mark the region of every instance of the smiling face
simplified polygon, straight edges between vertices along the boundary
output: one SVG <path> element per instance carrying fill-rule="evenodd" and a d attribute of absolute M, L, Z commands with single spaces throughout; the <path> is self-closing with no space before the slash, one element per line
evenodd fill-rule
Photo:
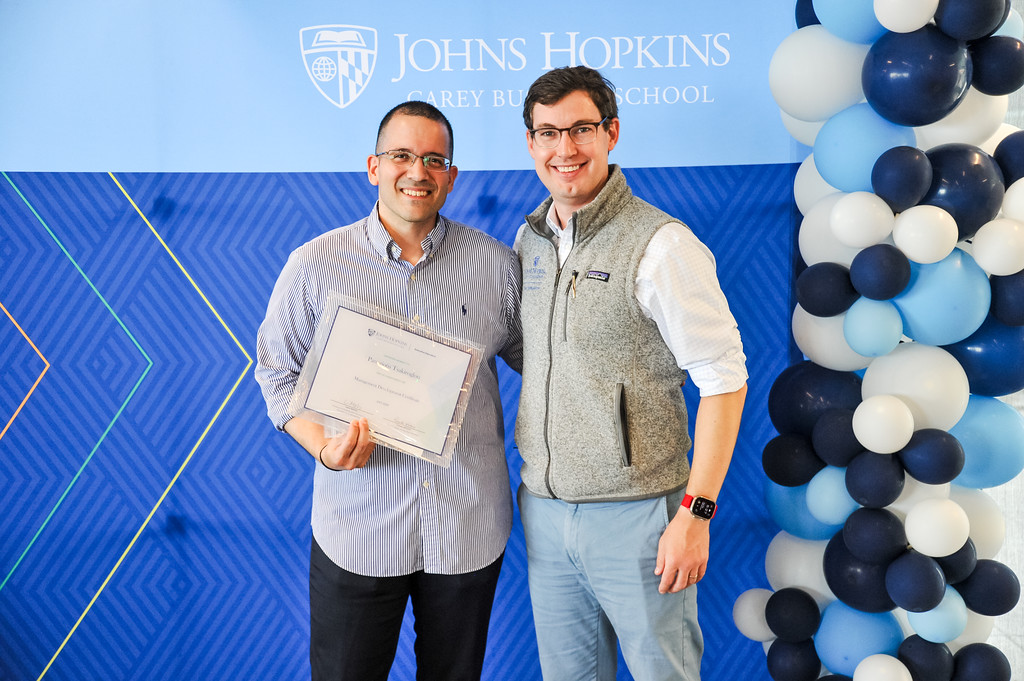
<path fill-rule="evenodd" d="M 618 141 L 619 120 L 613 117 L 608 123 L 608 130 L 599 125 L 596 140 L 582 145 L 575 144 L 567 133 L 563 133 L 557 147 L 548 149 L 536 145 L 531 134 L 527 132 L 528 151 L 534 160 L 537 174 L 552 196 L 559 222 L 563 226 L 573 212 L 593 201 L 608 179 L 608 155 Z M 534 104 L 532 113 L 534 130 L 545 127 L 567 128 L 580 123 L 595 123 L 603 117 L 587 92 L 576 90 L 552 105 Z"/>
<path fill-rule="evenodd" d="M 370 183 L 378 187 L 379 212 L 382 223 L 394 236 L 395 232 L 421 240 L 435 226 L 437 216 L 451 190 L 458 171 L 454 165 L 444 172 L 427 172 L 419 158 L 410 166 L 398 167 L 388 157 L 370 156 L 368 160 L 368 176 Z M 397 114 L 388 122 L 379 139 L 377 151 L 404 150 L 420 155 L 449 156 L 451 147 L 448 132 L 443 124 L 421 116 Z"/>

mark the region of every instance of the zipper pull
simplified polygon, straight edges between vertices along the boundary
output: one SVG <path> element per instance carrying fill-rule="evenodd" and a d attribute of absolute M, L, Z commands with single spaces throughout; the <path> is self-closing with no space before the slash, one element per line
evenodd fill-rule
<path fill-rule="evenodd" d="M 576 296 L 576 284 L 577 280 L 578 272 L 574 270 L 572 274 L 570 285 L 572 296 L 575 300 Z"/>

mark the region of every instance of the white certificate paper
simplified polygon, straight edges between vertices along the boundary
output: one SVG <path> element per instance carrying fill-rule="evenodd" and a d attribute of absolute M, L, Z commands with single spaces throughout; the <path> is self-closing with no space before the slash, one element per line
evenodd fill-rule
<path fill-rule="evenodd" d="M 344 430 L 355 418 L 366 417 L 375 442 L 442 466 L 448 466 L 482 354 L 480 348 L 466 341 L 439 334 L 423 326 L 348 297 L 333 294 L 329 299 L 298 381 L 290 413 L 315 420 L 329 429 Z"/>

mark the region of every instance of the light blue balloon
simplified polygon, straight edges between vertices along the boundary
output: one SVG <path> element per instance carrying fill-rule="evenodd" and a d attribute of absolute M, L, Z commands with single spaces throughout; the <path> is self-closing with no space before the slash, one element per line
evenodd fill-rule
<path fill-rule="evenodd" d="M 911 279 L 906 289 L 892 300 L 902 315 L 904 334 L 921 343 L 938 346 L 956 343 L 970 336 L 984 322 L 990 308 L 991 292 L 988 276 L 969 254 L 956 247 L 947 257 L 937 263 L 921 264 L 911 261 Z"/>
<path fill-rule="evenodd" d="M 1016 9 L 1010 9 L 1008 16 L 1004 22 L 994 34 L 998 36 L 1007 36 L 1020 40 L 1024 40 L 1024 19 Z"/>
<path fill-rule="evenodd" d="M 834 673 L 852 677 L 856 666 L 866 657 L 876 654 L 895 655 L 903 639 L 903 634 L 897 619 L 892 612 L 870 613 L 859 611 L 839 601 L 834 601 L 825 608 L 817 633 L 813 637 L 816 651 L 823 665 Z"/>
<path fill-rule="evenodd" d="M 812 4 L 815 14 L 822 25 L 831 33 L 849 42 L 864 44 L 870 44 L 887 32 L 875 16 L 873 0 L 813 0 Z"/>
<path fill-rule="evenodd" d="M 948 643 L 962 634 L 966 628 L 968 617 L 967 608 L 963 599 L 953 587 L 947 585 L 944 597 L 940 604 L 931 610 L 919 613 L 913 612 L 907 612 L 908 622 L 918 636 L 933 643 Z"/>
<path fill-rule="evenodd" d="M 1024 470 L 1024 418 L 1016 409 L 993 397 L 971 395 L 964 415 L 949 431 L 963 446 L 965 457 L 965 467 L 953 482 L 960 486 L 978 489 L 998 486 L 1010 481 Z"/>
<path fill-rule="evenodd" d="M 899 311 L 890 300 L 877 300 L 861 297 L 847 310 L 843 326 L 844 337 L 851 349 L 860 354 L 869 357 L 876 357 L 886 355 L 898 345 L 903 334 L 903 323 Z"/>
<path fill-rule="evenodd" d="M 846 488 L 845 479 L 846 469 L 843 467 L 827 466 L 815 474 L 807 486 L 806 498 L 808 510 L 813 517 L 824 524 L 833 526 L 845 524 L 847 517 L 860 506 L 850 495 Z"/>
<path fill-rule="evenodd" d="M 916 146 L 914 129 L 894 124 L 879 115 L 866 103 L 860 103 L 843 110 L 829 118 L 819 131 L 815 139 L 813 151 L 815 165 L 821 176 L 828 184 L 845 192 L 872 191 L 871 175 L 875 162 L 885 151 L 898 146 Z"/>
<path fill-rule="evenodd" d="M 765 478 L 765 502 L 771 516 L 778 526 L 789 534 L 807 540 L 818 540 L 829 539 L 842 528 L 842 524 L 832 525 L 823 523 L 813 517 L 808 508 L 806 499 L 807 485 L 795 487 L 785 487 Z"/>

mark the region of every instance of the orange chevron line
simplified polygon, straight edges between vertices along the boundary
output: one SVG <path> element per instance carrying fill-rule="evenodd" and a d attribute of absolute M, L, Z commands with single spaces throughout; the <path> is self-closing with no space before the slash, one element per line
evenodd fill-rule
<path fill-rule="evenodd" d="M 2 439 L 36 388 L 51 365 L 45 357 L 3 304 L 0 300 L 0 307 L 25 339 L 45 364 L 44 368 L 9 420 L 0 432 L 0 441 Z"/>

